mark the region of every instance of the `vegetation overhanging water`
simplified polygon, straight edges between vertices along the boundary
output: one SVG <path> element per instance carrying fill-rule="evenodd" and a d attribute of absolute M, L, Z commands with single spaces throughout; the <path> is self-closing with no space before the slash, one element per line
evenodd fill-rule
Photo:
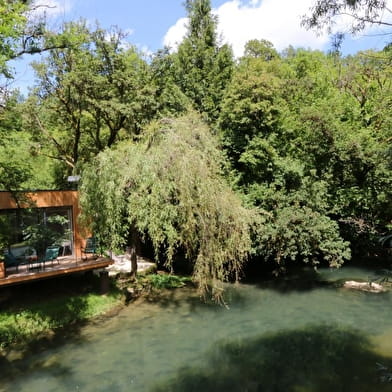
<path fill-rule="evenodd" d="M 57 391 L 243 391 L 328 391 L 332 390 L 381 391 L 391 390 L 391 384 L 387 382 L 392 363 L 392 319 L 389 311 L 392 299 L 392 293 L 374 294 L 341 289 L 340 282 L 345 279 L 368 279 L 369 272 L 360 268 L 346 267 L 341 270 L 320 270 L 318 276 L 303 274 L 290 279 L 229 286 L 226 295 L 228 308 L 201 302 L 194 291 L 189 289 L 176 290 L 163 295 L 154 302 L 142 301 L 132 304 L 115 317 L 88 325 L 61 340 L 23 356 L 15 352 L 7 358 L 2 358 L 0 391 Z"/>

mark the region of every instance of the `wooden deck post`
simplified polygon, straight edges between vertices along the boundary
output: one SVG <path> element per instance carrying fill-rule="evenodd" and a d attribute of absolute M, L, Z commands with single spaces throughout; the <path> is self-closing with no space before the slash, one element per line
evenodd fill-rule
<path fill-rule="evenodd" d="M 110 288 L 110 284 L 109 273 L 107 270 L 102 270 L 104 271 L 100 271 L 100 294 L 103 295 L 108 293 Z"/>
<path fill-rule="evenodd" d="M 4 262 L 0 262 L 0 279 L 3 278 L 5 278 L 6 274 L 5 268 L 5 264 Z"/>

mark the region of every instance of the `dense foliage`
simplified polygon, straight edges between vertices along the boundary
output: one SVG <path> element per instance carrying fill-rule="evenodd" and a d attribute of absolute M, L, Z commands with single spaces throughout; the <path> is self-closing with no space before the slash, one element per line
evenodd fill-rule
<path fill-rule="evenodd" d="M 250 252 L 283 270 L 290 261 L 339 266 L 352 255 L 376 254 L 377 238 L 392 229 L 392 111 L 392 54 L 390 46 L 381 51 L 367 51 L 343 58 L 338 51 L 332 54 L 290 47 L 280 53 L 267 40 L 251 40 L 246 46 L 244 56 L 235 61 L 228 45 L 221 45 L 216 32 L 217 23 L 208 0 L 190 0 L 185 3 L 189 18 L 187 35 L 176 51 L 161 49 L 149 61 L 126 41 L 125 33 L 115 29 L 90 28 L 82 21 L 65 24 L 56 37 L 47 34 L 40 37 L 40 48 L 52 48 L 42 60 L 33 64 L 38 79 L 26 100 L 12 93 L 2 99 L 0 113 L 0 189 L 65 187 L 68 174 L 82 174 L 81 196 L 85 222 L 108 247 L 135 246 L 135 236 L 152 241 L 157 257 L 171 267 L 176 256 L 181 254 L 193 268 L 194 276 L 204 293 L 208 285 L 238 275 L 243 261 Z M 319 1 L 306 22 L 310 27 L 332 22 L 339 13 L 348 11 L 365 16 L 377 23 L 377 17 L 385 7 L 384 1 Z M 22 35 L 27 22 L 24 2 L 0 2 L 0 8 L 18 4 L 7 16 L 17 28 L 10 31 L 10 20 L 6 19 L 0 38 L 0 65 L 4 74 L 8 60 L 17 53 L 15 40 Z M 358 19 L 357 31 L 367 21 Z"/>
<path fill-rule="evenodd" d="M 195 115 L 190 115 L 173 120 L 166 119 L 154 124 L 149 128 L 143 141 L 138 143 L 126 142 L 102 153 L 84 170 L 81 188 L 81 203 L 84 220 L 88 222 L 91 230 L 99 236 L 100 241 L 110 248 L 117 248 L 126 242 L 135 227 L 141 237 L 148 237 L 152 242 L 157 256 L 162 256 L 167 267 L 172 268 L 174 254 L 181 249 L 188 260 L 194 264 L 193 274 L 204 295 L 212 283 L 214 297 L 220 295 L 218 282 L 227 280 L 232 275 L 238 278 L 242 264 L 251 250 L 250 230 L 257 220 L 256 212 L 243 208 L 240 200 L 229 187 L 222 175 L 223 156 L 217 147 L 216 140 L 202 121 Z"/>
<path fill-rule="evenodd" d="M 280 253 L 292 258 L 324 255 L 339 264 L 348 257 L 347 246 L 337 238 L 342 236 L 351 241 L 354 252 L 366 251 L 358 246 L 387 227 L 391 220 L 391 204 L 389 160 L 390 148 L 390 113 L 386 108 L 390 105 L 391 89 L 389 56 L 372 52 L 359 54 L 354 58 L 341 59 L 318 52 L 291 49 L 279 57 L 256 57 L 252 55 L 243 58 L 226 93 L 219 122 L 223 140 L 238 176 L 238 184 L 252 202 L 271 213 L 271 217 L 266 224 L 273 231 L 264 244 L 272 248 L 274 259 L 280 259 Z M 364 246 L 369 252 L 369 243 Z"/>
<path fill-rule="evenodd" d="M 185 3 L 189 18 L 187 35 L 180 45 L 176 54 L 173 69 L 175 82 L 180 87 L 184 94 L 190 98 L 193 103 L 195 108 L 204 114 L 208 121 L 216 120 L 219 113 L 220 104 L 225 87 L 230 79 L 233 65 L 232 51 L 228 45 L 219 45 L 216 28 L 217 26 L 217 20 L 211 13 L 211 6 L 209 0 L 187 0 Z"/>
<path fill-rule="evenodd" d="M 27 19 L 25 13 L 28 8 L 25 1 L 15 1 L 1 0 L 0 3 L 0 75 L 8 77 L 10 76 L 10 71 L 6 64 L 8 60 L 16 56 L 18 49 L 19 38 L 22 36 L 27 23 Z"/>

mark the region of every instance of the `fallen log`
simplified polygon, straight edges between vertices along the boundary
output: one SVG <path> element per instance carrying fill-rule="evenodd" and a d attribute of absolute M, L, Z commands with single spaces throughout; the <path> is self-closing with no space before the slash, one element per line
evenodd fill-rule
<path fill-rule="evenodd" d="M 385 291 L 384 287 L 380 284 L 372 282 L 364 282 L 350 281 L 346 281 L 343 286 L 344 288 L 353 289 L 369 292 L 376 293 L 384 292 Z"/>

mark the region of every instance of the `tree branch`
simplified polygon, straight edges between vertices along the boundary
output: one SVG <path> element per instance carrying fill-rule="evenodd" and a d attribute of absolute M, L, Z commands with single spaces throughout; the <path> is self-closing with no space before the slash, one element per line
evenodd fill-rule
<path fill-rule="evenodd" d="M 71 156 L 71 158 L 67 156 L 66 152 L 62 147 L 60 143 L 52 136 L 49 133 L 42 124 L 40 120 L 37 115 L 33 115 L 40 129 L 45 135 L 50 140 L 51 140 L 56 147 L 58 151 L 62 156 L 59 157 L 42 154 L 48 157 L 66 162 L 67 164 L 73 168 L 76 167 Z"/>
<path fill-rule="evenodd" d="M 64 45 L 56 45 L 50 46 L 43 48 L 30 48 L 32 49 L 25 48 L 14 54 L 10 56 L 11 61 L 12 60 L 17 58 L 25 54 L 34 54 L 41 53 L 52 50 L 57 49 L 63 49 L 67 48 L 67 45 L 63 44 Z M 31 38 L 33 37 L 28 37 Z"/>
<path fill-rule="evenodd" d="M 367 17 L 363 17 L 356 14 L 351 14 L 347 12 L 340 12 L 342 13 L 338 13 L 337 16 L 347 16 L 351 17 L 356 20 L 363 23 L 374 24 L 378 25 L 382 25 L 390 27 L 392 26 L 392 23 L 387 22 L 380 20 L 372 20 L 371 18 Z"/>

